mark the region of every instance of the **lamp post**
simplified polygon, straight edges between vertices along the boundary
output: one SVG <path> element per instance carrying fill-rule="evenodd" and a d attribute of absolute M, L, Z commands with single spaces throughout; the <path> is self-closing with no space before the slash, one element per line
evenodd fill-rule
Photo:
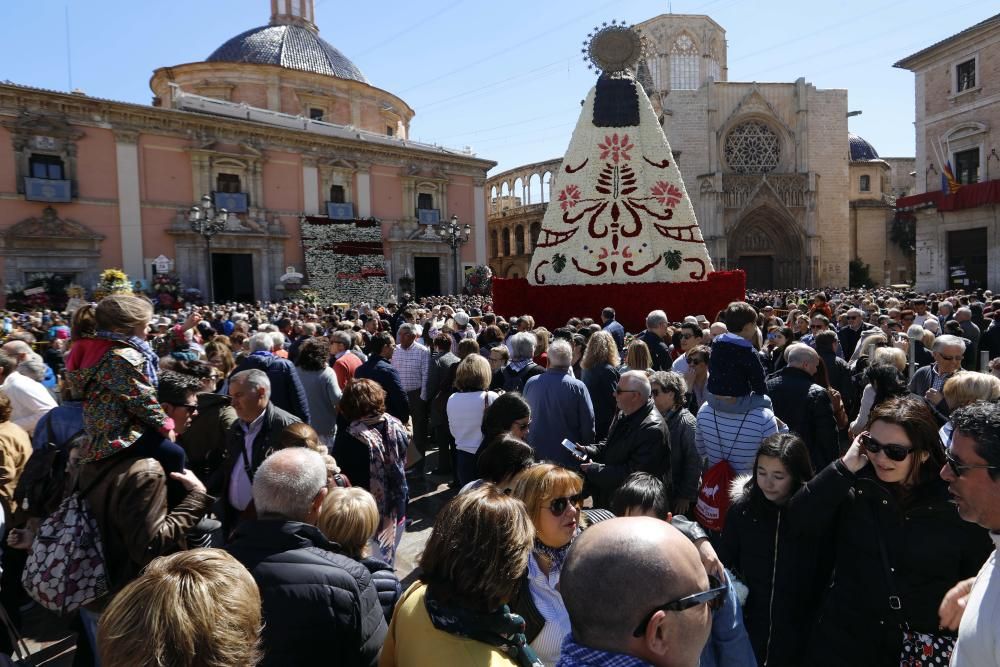
<path fill-rule="evenodd" d="M 210 196 L 206 194 L 201 199 L 201 206 L 194 206 L 190 209 L 188 217 L 192 230 L 202 236 L 206 242 L 207 297 L 209 303 L 214 302 L 214 292 L 211 251 L 211 238 L 224 229 L 227 221 L 228 212 L 224 207 L 216 210 Z"/>
<path fill-rule="evenodd" d="M 459 261 L 459 250 L 461 246 L 468 242 L 471 234 L 471 229 L 470 224 L 460 225 L 457 215 L 453 215 L 448 223 L 442 224 L 437 226 L 435 232 L 440 240 L 450 246 L 452 250 L 455 269 L 455 293 L 461 300 L 461 269 Z"/>

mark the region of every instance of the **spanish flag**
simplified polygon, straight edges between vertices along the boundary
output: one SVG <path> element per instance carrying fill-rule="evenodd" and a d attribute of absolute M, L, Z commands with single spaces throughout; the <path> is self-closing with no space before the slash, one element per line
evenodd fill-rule
<path fill-rule="evenodd" d="M 955 179 L 950 160 L 946 162 L 941 175 L 941 189 L 944 194 L 954 194 L 963 186 Z"/>

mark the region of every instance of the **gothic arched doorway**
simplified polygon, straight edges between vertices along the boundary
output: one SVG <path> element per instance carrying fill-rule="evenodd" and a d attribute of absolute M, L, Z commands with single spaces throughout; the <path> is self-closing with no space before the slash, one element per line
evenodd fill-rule
<path fill-rule="evenodd" d="M 730 264 L 747 271 L 747 288 L 758 289 L 800 288 L 806 285 L 803 273 L 804 259 L 804 244 L 794 219 L 768 206 L 756 209 L 745 216 L 729 231 L 727 244 Z"/>

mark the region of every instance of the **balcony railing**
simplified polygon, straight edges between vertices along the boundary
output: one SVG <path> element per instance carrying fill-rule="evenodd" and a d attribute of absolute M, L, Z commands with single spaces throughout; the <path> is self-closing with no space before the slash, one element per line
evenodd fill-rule
<path fill-rule="evenodd" d="M 72 182 L 68 180 L 56 180 L 24 177 L 25 200 L 34 201 L 56 203 L 72 202 Z"/>
<path fill-rule="evenodd" d="M 248 197 L 247 193 L 239 193 L 217 192 L 212 192 L 213 198 L 213 203 L 217 209 L 225 208 L 229 213 L 244 213 L 248 212 Z"/>
<path fill-rule="evenodd" d="M 419 224 L 436 224 L 440 222 L 440 209 L 416 209 L 416 213 Z"/>
<path fill-rule="evenodd" d="M 350 220 L 354 219 L 354 209 L 352 203 L 341 203 L 327 202 L 326 205 L 328 218 L 336 220 Z"/>

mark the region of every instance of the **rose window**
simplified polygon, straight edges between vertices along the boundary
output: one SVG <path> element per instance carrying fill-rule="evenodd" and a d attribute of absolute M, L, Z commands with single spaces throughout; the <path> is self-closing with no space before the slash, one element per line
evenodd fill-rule
<path fill-rule="evenodd" d="M 765 173 L 773 170 L 778 166 L 780 155 L 780 147 L 778 138 L 774 131 L 764 123 L 756 121 L 748 121 L 734 128 L 726 137 L 724 151 L 725 159 L 731 170 L 737 173 Z"/>

